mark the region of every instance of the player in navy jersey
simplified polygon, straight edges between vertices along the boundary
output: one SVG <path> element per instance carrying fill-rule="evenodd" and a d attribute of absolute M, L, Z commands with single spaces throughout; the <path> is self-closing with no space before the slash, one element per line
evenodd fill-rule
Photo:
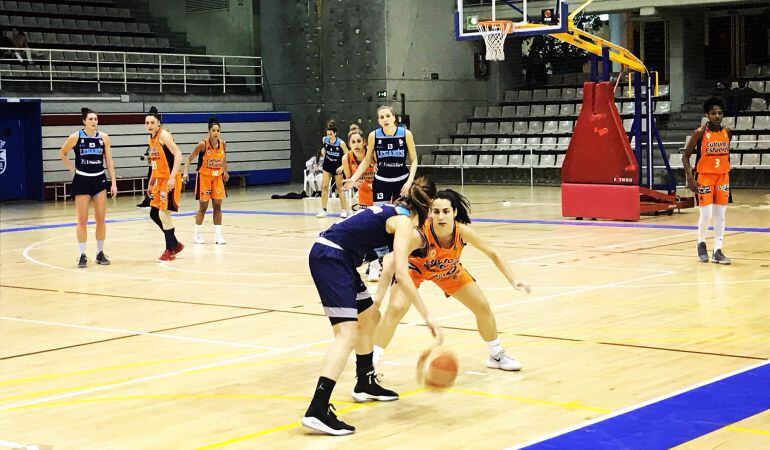
<path fill-rule="evenodd" d="M 106 226 L 105 221 L 106 211 L 107 181 L 105 175 L 105 163 L 110 175 L 110 194 L 114 197 L 117 193 L 115 170 L 111 154 L 110 137 L 105 133 L 97 130 L 98 122 L 98 117 L 97 113 L 87 108 L 81 108 L 81 117 L 84 128 L 68 137 L 59 152 L 62 161 L 67 169 L 74 174 L 71 186 L 71 193 L 75 200 L 77 215 L 77 223 L 76 232 L 80 254 L 78 261 L 78 268 L 87 268 L 86 246 L 89 203 L 93 201 L 96 226 L 96 236 L 97 250 L 96 263 L 102 265 L 109 265 L 110 261 L 103 252 L 104 242 L 106 235 Z M 70 161 L 67 155 L 70 150 L 74 150 L 75 156 L 75 165 Z"/>
<path fill-rule="evenodd" d="M 396 118 L 391 107 L 386 105 L 378 108 L 377 112 L 380 128 L 370 133 L 368 137 L 367 154 L 358 169 L 345 184 L 345 190 L 351 189 L 373 159 L 376 163 L 376 173 L 372 187 L 375 204 L 385 202 L 393 202 L 401 196 L 407 194 L 415 177 L 418 165 L 415 145 L 412 133 L 404 127 L 396 125 Z"/>
<path fill-rule="evenodd" d="M 393 205 L 378 205 L 362 210 L 322 232 L 311 250 L 309 257 L 310 270 L 326 314 L 331 322 L 335 338 L 324 358 L 321 372 L 313 398 L 301 422 L 306 427 L 332 435 L 344 435 L 353 433 L 355 428 L 337 419 L 330 401 L 331 393 L 346 363 L 351 351 L 355 349 L 357 382 L 352 394 L 354 401 L 361 402 L 372 400 L 391 401 L 398 399 L 398 394 L 379 385 L 379 375 L 375 374 L 373 363 L 373 334 L 380 317 L 379 311 L 373 304 L 371 297 L 357 271 L 367 254 L 375 253 L 381 255 L 393 250 L 395 265 L 395 278 L 405 286 L 406 294 L 419 311 L 433 335 L 441 342 L 442 332 L 433 322 L 409 275 L 408 260 L 410 253 L 425 246 L 426 238 L 415 226 L 425 221 L 430 203 L 437 191 L 433 182 L 423 177 L 414 182 L 406 196 Z"/>
<path fill-rule="evenodd" d="M 324 158 L 322 167 L 323 171 L 322 186 L 322 195 L 321 199 L 322 207 L 321 211 L 316 216 L 320 218 L 327 216 L 327 206 L 329 194 L 329 189 L 331 178 L 334 178 L 336 184 L 341 207 L 340 217 L 343 218 L 347 217 L 347 207 L 345 197 L 341 188 L 343 179 L 342 159 L 348 150 L 344 140 L 337 138 L 337 129 L 334 120 L 330 120 L 327 125 L 326 130 L 326 135 L 323 139 L 323 144 L 322 155 Z"/>

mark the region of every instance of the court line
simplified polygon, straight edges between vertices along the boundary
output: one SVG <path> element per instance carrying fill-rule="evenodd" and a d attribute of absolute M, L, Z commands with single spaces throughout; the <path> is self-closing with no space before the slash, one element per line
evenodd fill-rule
<path fill-rule="evenodd" d="M 674 447 L 732 424 L 770 408 L 770 395 L 766 384 L 770 382 L 770 361 L 766 361 L 748 366 L 617 411 L 534 439 L 508 448 L 511 449 L 541 449 L 582 448 L 602 449 L 619 448 L 638 448 L 634 444 L 653 449 Z M 703 411 L 704 404 L 712 409 Z M 717 417 L 713 415 L 717 411 L 722 414 Z M 712 414 L 704 417 L 703 412 Z"/>
<path fill-rule="evenodd" d="M 473 218 L 474 222 L 485 223 L 511 224 L 542 225 L 586 226 L 593 227 L 665 229 L 684 230 L 698 230 L 696 225 L 657 224 L 618 222 L 583 221 L 569 220 L 523 219 L 477 218 Z M 231 214 L 277 216 L 289 216 L 314 217 L 316 213 L 312 213 L 284 211 L 254 210 L 223 210 L 222 213 Z M 0 234 L 5 233 L 41 230 L 55 228 L 74 227 L 76 222 L 5 228 L 0 228 Z M 725 231 L 738 231 L 756 233 L 770 233 L 770 227 L 732 227 L 728 226 Z M 139 218 L 107 219 L 106 223 L 116 223 L 149 220 L 148 216 Z M 195 216 L 196 212 L 175 213 L 173 217 Z M 90 220 L 88 224 L 94 224 Z M 713 226 L 708 229 L 713 230 Z"/>
<path fill-rule="evenodd" d="M 246 355 L 217 362 L 187 368 L 145 377 L 137 378 L 125 381 L 63 394 L 51 396 L 30 401 L 6 406 L 0 406 L 0 411 L 4 411 L 60 400 L 77 396 L 95 393 L 132 385 L 168 378 L 192 372 L 216 368 L 273 355 L 286 353 L 328 343 L 335 339 L 332 338 L 271 351 Z"/>
<path fill-rule="evenodd" d="M 276 347 L 237 343 L 228 341 L 215 340 L 182 336 L 169 334 L 126 329 L 101 327 L 46 321 L 0 316 L 0 320 L 30 323 L 68 328 L 83 329 L 93 331 L 107 332 L 131 335 L 126 337 L 144 336 L 147 337 L 156 337 L 168 339 L 227 346 L 242 348 L 270 350 L 280 350 Z M 264 314 L 264 312 L 259 312 L 248 315 Z"/>

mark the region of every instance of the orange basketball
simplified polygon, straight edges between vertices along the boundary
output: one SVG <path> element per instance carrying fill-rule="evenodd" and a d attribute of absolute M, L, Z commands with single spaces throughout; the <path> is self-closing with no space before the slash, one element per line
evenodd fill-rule
<path fill-rule="evenodd" d="M 456 356 L 450 350 L 439 347 L 424 350 L 418 359 L 417 370 L 417 376 L 418 382 L 423 384 L 426 388 L 435 389 L 444 389 L 452 386 L 457 377 L 458 369 L 458 361 Z"/>

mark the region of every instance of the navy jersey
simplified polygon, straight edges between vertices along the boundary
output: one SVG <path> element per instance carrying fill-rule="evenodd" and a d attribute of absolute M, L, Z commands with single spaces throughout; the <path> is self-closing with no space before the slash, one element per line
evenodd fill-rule
<path fill-rule="evenodd" d="M 84 130 L 80 130 L 77 142 L 73 148 L 75 153 L 75 165 L 76 171 L 86 174 L 98 174 L 104 172 L 104 141 L 98 132 L 92 137 L 86 134 Z"/>
<path fill-rule="evenodd" d="M 396 206 L 389 204 L 385 204 L 364 209 L 346 219 L 333 225 L 327 230 L 321 233 L 322 237 L 338 245 L 361 261 L 362 261 L 367 253 L 372 252 L 382 256 L 392 251 L 394 236 L 386 231 L 386 221 L 396 215 L 409 215 L 409 210 L 401 206 Z"/>
<path fill-rule="evenodd" d="M 382 128 L 378 128 L 375 132 L 375 144 L 374 151 L 376 159 L 377 167 L 375 178 L 385 181 L 390 182 L 405 180 L 408 176 L 409 171 L 406 165 L 407 148 L 406 141 L 406 129 L 403 127 L 397 127 L 396 132 L 392 135 L 386 135 Z"/>
<path fill-rule="evenodd" d="M 332 143 L 328 137 L 323 138 L 324 151 L 325 155 L 323 165 L 322 167 L 324 171 L 335 173 L 342 163 L 342 157 L 343 151 L 341 145 L 342 140 L 338 138 Z"/>

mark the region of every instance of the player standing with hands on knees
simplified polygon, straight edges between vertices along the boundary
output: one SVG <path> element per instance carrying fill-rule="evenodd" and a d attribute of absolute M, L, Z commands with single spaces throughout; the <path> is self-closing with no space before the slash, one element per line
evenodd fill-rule
<path fill-rule="evenodd" d="M 722 250 L 725 228 L 725 216 L 727 205 L 731 200 L 729 173 L 730 169 L 730 159 L 729 150 L 733 131 L 722 126 L 725 108 L 724 101 L 718 97 L 711 97 L 704 102 L 703 109 L 708 122 L 694 131 L 685 149 L 683 157 L 683 166 L 688 186 L 696 196 L 700 214 L 698 224 L 697 252 L 700 262 L 708 263 L 709 259 L 705 238 L 712 218 L 714 219 L 714 250 L 711 258 L 712 262 L 725 265 L 731 264 L 731 260 L 725 256 Z M 690 156 L 696 152 L 696 166 L 694 174 L 690 162 Z"/>

